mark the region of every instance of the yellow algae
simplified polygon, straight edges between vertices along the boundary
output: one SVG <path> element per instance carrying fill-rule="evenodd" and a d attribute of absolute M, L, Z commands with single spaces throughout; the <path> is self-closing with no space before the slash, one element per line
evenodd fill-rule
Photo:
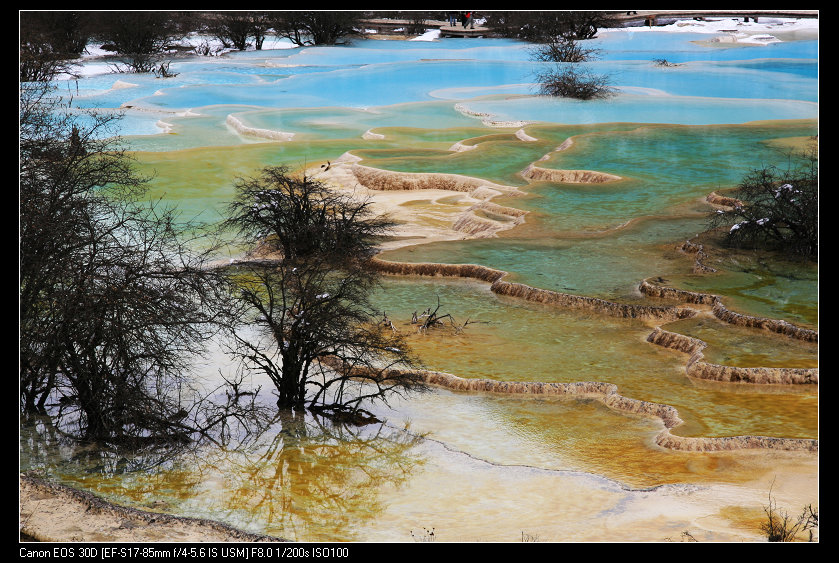
<path fill-rule="evenodd" d="M 433 202 L 429 199 L 411 199 L 413 200 L 403 201 L 397 205 L 408 207 L 420 206 L 425 207 L 430 207 Z"/>
<path fill-rule="evenodd" d="M 812 148 L 815 140 L 813 136 L 800 136 L 796 137 L 792 137 L 775 139 L 764 141 L 766 145 L 786 153 L 802 153 Z"/>
<path fill-rule="evenodd" d="M 755 507 L 745 507 L 734 505 L 732 506 L 726 506 L 720 509 L 718 513 L 718 517 L 728 522 L 734 528 L 755 533 L 762 533 L 761 526 L 766 523 L 766 514 L 762 509 Z"/>
<path fill-rule="evenodd" d="M 357 541 L 356 529 L 371 519 L 376 520 L 383 509 L 380 491 L 388 486 L 402 483 L 425 462 L 423 457 L 413 450 L 420 438 L 382 427 L 376 432 L 361 434 L 287 419 L 282 426 L 265 433 L 256 445 L 235 449 L 206 447 L 169 456 L 174 467 L 162 466 L 125 475 L 98 468 L 60 475 L 67 484 L 80 486 L 110 501 L 135 506 L 155 512 L 177 512 L 210 519 L 224 515 L 226 521 L 242 529 L 259 529 L 261 533 L 293 540 L 320 541 Z M 192 498 L 202 498 L 202 504 L 193 506 Z"/>

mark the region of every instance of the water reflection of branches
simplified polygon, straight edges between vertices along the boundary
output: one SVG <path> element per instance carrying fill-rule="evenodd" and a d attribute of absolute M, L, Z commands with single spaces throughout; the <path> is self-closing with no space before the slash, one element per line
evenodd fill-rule
<path fill-rule="evenodd" d="M 226 447 L 233 443 L 243 444 L 247 442 L 250 436 L 259 436 L 272 422 L 273 412 L 256 401 L 261 387 L 249 389 L 243 387 L 243 378 L 240 374 L 230 380 L 220 374 L 225 383 L 194 404 L 193 428 L 200 441 L 208 441 L 220 447 Z M 219 401 L 220 391 L 224 391 L 225 397 L 223 401 Z"/>
<path fill-rule="evenodd" d="M 382 510 L 376 492 L 383 486 L 399 487 L 423 460 L 412 450 L 421 438 L 377 424 L 362 427 L 334 424 L 327 419 L 283 409 L 259 440 L 253 438 L 248 446 L 231 449 L 214 449 L 201 457 L 202 472 L 224 474 L 224 506 L 219 508 L 231 517 L 247 519 L 267 527 L 265 531 L 294 539 L 303 535 L 311 539 L 313 534 L 323 538 L 352 539 L 353 530 Z"/>
<path fill-rule="evenodd" d="M 28 460 L 26 466 L 40 476 L 73 482 L 108 497 L 166 511 L 178 512 L 176 505 L 200 506 L 201 516 L 292 539 L 352 540 L 356 531 L 384 510 L 378 498 L 380 489 L 401 486 L 424 460 L 414 448 L 423 438 L 379 423 L 363 426 L 343 425 L 301 410 L 274 410 L 274 418 L 260 422 L 249 421 L 249 428 L 237 427 L 237 417 L 226 419 L 227 429 L 209 438 L 174 448 L 149 449 L 131 454 L 82 444 L 57 430 L 49 417 L 28 426 L 21 436 L 21 457 Z"/>
<path fill-rule="evenodd" d="M 137 440 L 121 440 L 118 445 L 80 441 L 76 424 L 84 424 L 78 418 L 69 415 L 73 404 L 57 404 L 52 408 L 59 410 L 59 417 L 53 411 L 43 415 L 26 415 L 22 420 L 20 440 L 22 468 L 40 476 L 79 483 L 84 489 L 92 484 L 101 492 L 140 501 L 165 491 L 182 499 L 194 496 L 193 489 L 204 479 L 199 464 L 186 463 L 197 449 L 247 444 L 250 436 L 261 434 L 272 422 L 269 410 L 258 404 L 255 399 L 259 389 L 243 390 L 241 377 L 225 380 L 224 384 L 211 391 L 192 389 L 200 398 L 191 403 L 190 410 L 178 413 L 178 427 L 191 435 L 195 441 L 171 441 L 141 440 L 142 433 L 137 434 Z"/>
<path fill-rule="evenodd" d="M 173 409 L 165 424 L 177 434 L 162 437 L 143 427 L 128 425 L 121 427 L 120 440 L 102 442 L 95 448 L 88 442 L 80 439 L 84 434 L 86 423 L 84 414 L 75 401 L 60 399 L 48 404 L 42 416 L 37 413 L 24 413 L 23 424 L 32 424 L 48 434 L 48 444 L 54 444 L 59 438 L 68 444 L 74 440 L 79 441 L 74 447 L 83 450 L 92 448 L 98 451 L 131 452 L 125 455 L 150 451 L 165 451 L 176 452 L 188 446 L 190 441 L 210 442 L 224 447 L 232 442 L 246 440 L 249 434 L 262 432 L 272 421 L 273 412 L 256 401 L 260 387 L 250 389 L 243 385 L 244 378 L 240 373 L 230 379 L 221 374 L 223 384 L 209 390 L 200 385 L 183 382 L 167 390 L 169 396 L 160 396 L 154 400 L 180 405 L 180 410 Z"/>
<path fill-rule="evenodd" d="M 21 469 L 43 478 L 60 481 L 83 488 L 93 488 L 99 494 L 112 498 L 128 499 L 141 504 L 161 490 L 170 490 L 179 498 L 186 499 L 200 482 L 200 475 L 191 474 L 178 467 L 177 459 L 183 448 L 173 446 L 150 448 L 133 452 L 108 447 L 98 444 L 80 442 L 75 436 L 64 432 L 54 424 L 55 419 L 49 416 L 27 417 L 21 428 L 20 438 L 21 450 Z"/>

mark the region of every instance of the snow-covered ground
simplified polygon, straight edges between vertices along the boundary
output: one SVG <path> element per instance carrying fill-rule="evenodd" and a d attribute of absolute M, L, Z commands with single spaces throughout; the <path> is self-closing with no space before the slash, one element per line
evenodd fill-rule
<path fill-rule="evenodd" d="M 432 29 L 427 31 L 423 34 L 418 36 L 411 39 L 411 41 L 432 41 L 436 40 L 440 38 L 441 33 L 439 29 Z"/>
<path fill-rule="evenodd" d="M 113 57 L 114 53 L 103 49 L 101 44 L 88 44 L 82 56 L 72 68 L 72 73 L 79 77 L 103 74 L 112 72 L 112 63 L 108 62 L 108 57 Z M 174 44 L 180 48 L 177 52 L 191 52 L 182 48 L 191 49 L 194 54 L 205 53 L 212 53 L 206 56 L 217 56 L 238 50 L 231 48 L 227 48 L 217 39 L 212 36 L 192 33 Z M 289 49 L 298 48 L 288 40 L 272 37 L 267 37 L 262 50 Z"/>
<path fill-rule="evenodd" d="M 624 32 L 628 30 L 635 32 L 677 32 L 710 34 L 718 37 L 708 40 L 724 43 L 736 43 L 754 45 L 766 44 L 781 41 L 776 35 L 800 32 L 818 32 L 819 25 L 818 18 L 759 18 L 758 22 L 751 21 L 745 22 L 740 18 L 710 18 L 705 20 L 677 19 L 671 23 L 664 25 L 601 29 L 600 33 Z"/>

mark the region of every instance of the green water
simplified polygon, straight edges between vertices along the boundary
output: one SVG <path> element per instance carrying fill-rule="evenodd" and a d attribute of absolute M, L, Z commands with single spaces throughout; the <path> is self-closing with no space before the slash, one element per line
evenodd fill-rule
<path fill-rule="evenodd" d="M 673 322 L 667 325 L 667 330 L 703 340 L 709 345 L 703 352 L 706 362 L 743 367 L 782 367 L 792 365 L 799 367 L 817 367 L 818 344 L 814 343 L 801 343 L 783 336 L 731 325 L 710 317 L 702 317 Z"/>
<path fill-rule="evenodd" d="M 670 281 L 674 286 L 693 291 L 712 293 L 725 296 L 726 306 L 733 310 L 761 317 L 778 318 L 817 330 L 819 317 L 818 296 L 818 265 L 809 262 L 778 260 L 770 264 L 762 257 L 746 252 L 733 252 L 708 261 L 709 265 L 719 269 L 718 273 L 709 276 L 685 275 L 674 275 Z"/>
<path fill-rule="evenodd" d="M 581 381 L 602 381 L 616 384 L 623 396 L 675 406 L 685 423 L 675 433 L 688 436 L 762 435 L 815 438 L 818 432 L 817 390 L 809 387 L 783 390 L 741 385 L 705 385 L 686 378 L 683 368 L 689 356 L 649 344 L 644 340 L 651 331 L 650 323 L 541 307 L 494 295 L 478 283 L 388 279 L 376 300 L 399 328 L 409 333 L 417 329 L 410 323 L 413 312 L 436 307 L 439 298 L 440 312 L 452 315 L 457 326 L 469 323 L 459 334 L 445 329 L 415 336 L 411 341 L 429 369 L 457 374 L 462 377 L 518 381 L 570 382 Z M 665 329 L 679 332 L 682 326 L 689 328 L 685 333 L 709 341 L 708 359 L 725 358 L 730 365 L 754 365 L 755 359 L 772 355 L 771 366 L 816 366 L 817 347 L 783 340 L 774 335 L 734 329 L 725 324 L 693 320 L 665 325 Z"/>
<path fill-rule="evenodd" d="M 510 272 L 510 280 L 541 288 L 594 297 L 633 299 L 639 282 L 653 273 L 684 272 L 691 265 L 681 256 L 672 251 L 671 241 L 676 240 L 689 229 L 701 226 L 701 219 L 669 219 L 660 221 L 646 221 L 630 228 L 622 229 L 607 237 L 575 238 L 544 238 L 540 236 L 542 229 L 538 229 L 535 237 L 515 238 L 515 231 L 500 238 L 465 242 L 459 241 L 428 244 L 385 253 L 382 258 L 396 261 L 480 264 Z"/>

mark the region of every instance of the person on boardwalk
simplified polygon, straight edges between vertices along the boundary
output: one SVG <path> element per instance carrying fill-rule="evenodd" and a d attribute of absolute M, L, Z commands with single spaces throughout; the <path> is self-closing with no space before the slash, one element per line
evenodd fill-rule
<path fill-rule="evenodd" d="M 457 12 L 455 11 L 449 11 L 447 14 L 448 18 L 448 22 L 450 27 L 456 27 L 457 21 Z"/>

